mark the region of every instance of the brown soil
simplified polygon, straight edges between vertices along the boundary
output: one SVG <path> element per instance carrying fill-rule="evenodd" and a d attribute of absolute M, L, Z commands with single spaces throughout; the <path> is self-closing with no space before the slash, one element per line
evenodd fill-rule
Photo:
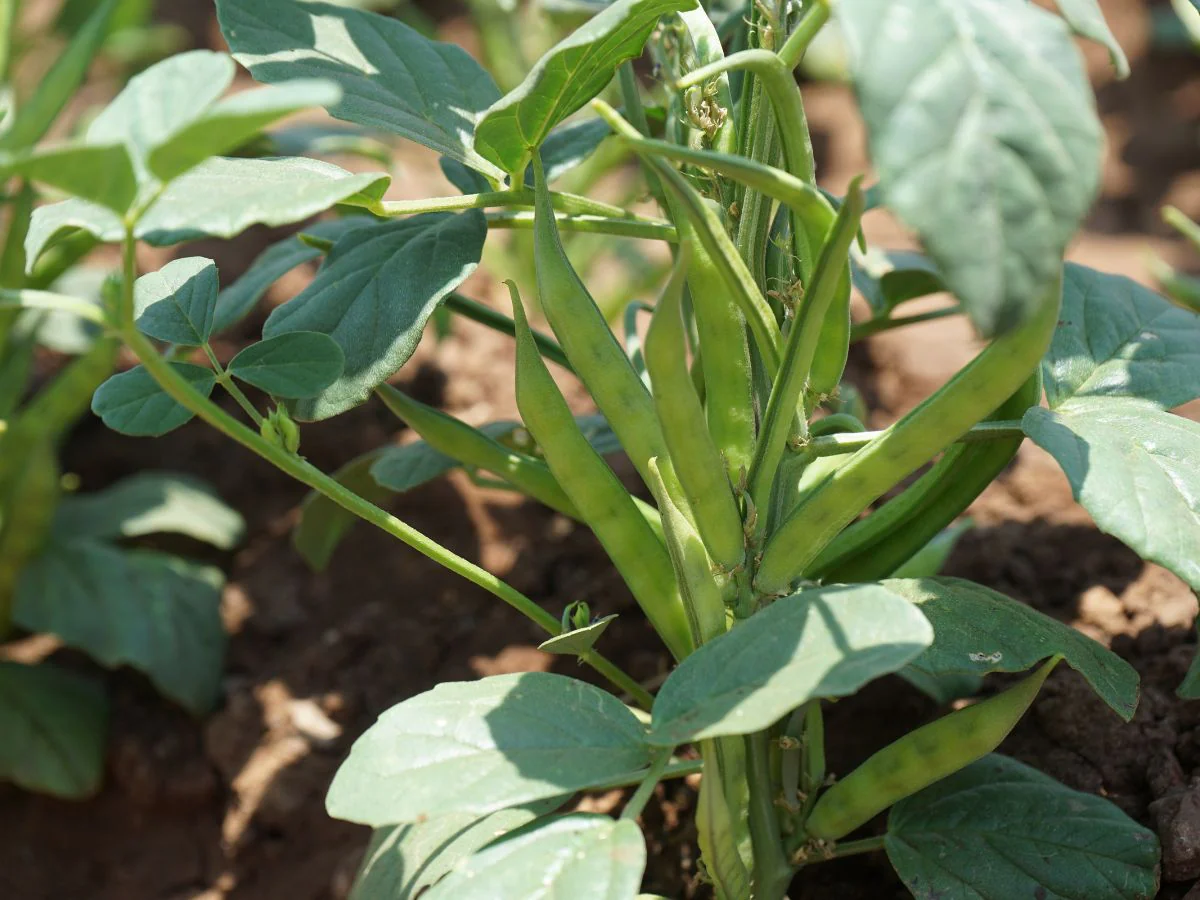
<path fill-rule="evenodd" d="M 537 651 L 538 630 L 490 597 L 367 526 L 358 526 L 325 573 L 311 574 L 288 543 L 303 489 L 198 423 L 156 442 L 125 439 L 87 421 L 71 440 L 66 462 L 90 491 L 147 466 L 183 470 L 205 477 L 248 518 L 249 537 L 240 551 L 218 560 L 230 572 L 223 610 L 231 637 L 223 706 L 205 722 L 194 721 L 155 695 L 138 676 L 123 671 L 106 675 L 115 700 L 108 775 L 102 795 L 86 803 L 63 803 L 0 786 L 0 897 L 23 900 L 332 900 L 345 896 L 367 832 L 324 815 L 323 792 L 354 738 L 388 707 L 441 681 L 547 667 L 587 678 L 587 672 Z M 1133 724 L 1124 725 L 1070 672 L 1053 676 L 1030 714 L 1002 749 L 1079 789 L 1101 793 L 1160 832 L 1166 851 L 1164 898 L 1181 898 L 1200 874 L 1200 705 L 1182 703 L 1172 694 L 1194 653 L 1195 599 L 1177 579 L 1095 530 L 1049 457 L 1028 445 L 1007 474 L 970 511 L 978 524 L 955 551 L 948 570 L 1011 594 L 1109 644 L 1143 676 L 1143 701 Z M 1113 145 L 1102 201 L 1074 257 L 1140 278 L 1147 245 L 1185 262 L 1179 247 L 1157 224 L 1157 206 L 1168 201 L 1200 215 L 1196 58 L 1147 53 L 1141 3 L 1115 1 L 1106 5 L 1136 57 L 1134 79 L 1114 85 L 1091 54 Z M 561 517 L 455 475 L 396 499 L 394 512 L 435 539 L 503 577 L 556 613 L 572 600 L 586 599 L 595 611 L 623 613 L 604 638 L 607 651 L 636 678 L 649 680 L 665 672 L 666 657 L 591 536 Z M 509 342 L 465 323 L 441 347 L 425 346 L 399 379 L 407 388 L 476 424 L 514 414 Z M 883 425 L 912 406 L 970 354 L 969 335 L 955 325 L 930 325 L 879 338 L 855 355 L 854 365 Z M 938 713 L 930 703 L 898 680 L 886 679 L 829 712 L 830 756 L 844 772 L 882 744 Z M 665 785 L 645 816 L 652 859 L 646 887 L 675 898 L 707 895 L 695 884 L 694 783 Z M 844 91 L 816 87 L 808 99 L 827 183 L 836 190 L 862 167 L 861 131 Z M 327 471 L 368 449 L 405 437 L 387 411 L 373 403 L 337 420 L 305 428 L 304 453 Z M 883 900 L 907 896 L 883 858 L 860 857 L 813 867 L 799 879 L 793 897 Z M 257 241 L 186 249 L 216 257 L 226 278 L 243 268 Z M 904 239 L 893 223 L 870 222 L 869 237 L 892 246 Z M 292 295 L 304 281 L 293 276 L 271 295 L 276 302 Z M 612 809 L 619 794 L 585 799 L 591 809 Z M 494 278 L 478 276 L 471 286 L 479 297 L 490 291 Z"/>

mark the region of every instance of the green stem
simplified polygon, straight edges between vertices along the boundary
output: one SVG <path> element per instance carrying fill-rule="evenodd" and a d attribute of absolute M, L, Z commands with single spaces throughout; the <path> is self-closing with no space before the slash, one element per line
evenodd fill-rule
<path fill-rule="evenodd" d="M 868 838 L 836 844 L 832 849 L 833 858 L 842 858 L 885 849 L 885 835 L 876 837 Z"/>
<path fill-rule="evenodd" d="M 95 324 L 105 325 L 106 321 L 100 306 L 76 298 L 51 292 L 32 290 L 0 290 L 0 310 L 39 309 L 66 312 Z"/>
<path fill-rule="evenodd" d="M 670 761 L 673 748 L 664 751 L 654 760 L 648 772 L 622 811 L 619 819 L 626 820 L 635 820 L 640 815 L 650 799 L 656 786 L 663 777 Z"/>
<path fill-rule="evenodd" d="M 778 57 L 788 69 L 796 69 L 812 41 L 829 19 L 831 11 L 827 0 L 814 0 L 804 12 L 796 27 L 778 53 Z"/>
<path fill-rule="evenodd" d="M 678 241 L 677 231 L 671 223 L 649 220 L 590 215 L 573 215 L 560 213 L 555 216 L 559 230 L 570 232 L 605 234 L 614 236 L 658 240 L 674 243 Z M 487 212 L 486 217 L 489 227 L 519 230 L 531 230 L 534 226 L 534 213 L 526 211 Z"/>
<path fill-rule="evenodd" d="M 668 762 L 658 776 L 658 781 L 687 777 L 696 774 L 701 774 L 703 767 L 703 759 L 673 759 L 667 754 Z M 640 784 L 644 781 L 644 776 L 631 776 L 617 779 L 592 786 L 589 791 L 600 792 Z"/>
<path fill-rule="evenodd" d="M 133 326 L 133 286 L 136 275 L 135 240 L 130 227 L 126 234 L 123 250 L 123 286 L 120 305 L 120 334 L 128 346 L 166 394 L 216 429 L 339 506 L 387 533 L 439 564 L 507 603 L 552 635 L 562 633 L 560 621 L 529 598 L 486 570 L 455 554 L 406 523 L 351 491 L 303 459 L 273 444 L 231 416 L 199 392 L 159 355 L 153 344 Z M 641 705 L 649 709 L 653 699 L 638 683 L 603 657 L 592 653 L 587 661 L 594 669 Z"/>
<path fill-rule="evenodd" d="M 893 318 L 889 317 L 877 317 L 854 326 L 851 331 L 850 338 L 852 342 L 860 341 L 875 334 L 894 329 L 936 320 L 961 314 L 963 309 L 956 305 L 951 307 L 944 308 L 904 317 Z"/>
<path fill-rule="evenodd" d="M 237 385 L 228 371 L 223 367 L 209 344 L 203 344 L 203 349 L 216 375 L 216 380 L 237 403 L 253 422 L 257 426 L 261 427 L 264 419 L 255 407 Z"/>
<path fill-rule="evenodd" d="M 771 775 L 769 761 L 770 757 L 769 736 L 765 730 L 746 737 L 746 763 L 750 797 L 749 822 L 753 848 L 756 900 L 778 900 L 784 896 L 792 875 L 792 869 L 785 855 L 775 804 L 775 788 Z"/>
<path fill-rule="evenodd" d="M 534 192 L 526 188 L 509 190 L 407 201 L 384 201 L 371 209 L 378 214 L 387 217 L 395 217 L 433 212 L 456 211 L 494 207 L 534 207 Z M 638 220 L 642 218 L 620 207 L 572 194 L 553 192 L 551 196 L 552 204 L 557 211 L 574 215 L 585 214 Z"/>
<path fill-rule="evenodd" d="M 515 336 L 516 328 L 514 320 L 510 317 L 470 298 L 457 293 L 450 293 L 443 302 L 450 310 L 466 318 L 510 336 Z M 531 330 L 535 343 L 543 357 L 570 372 L 574 371 L 561 346 L 551 337 L 541 332 Z"/>
<path fill-rule="evenodd" d="M 812 458 L 839 455 L 857 452 L 888 434 L 888 430 L 851 433 L 842 433 L 813 438 L 803 449 L 803 453 Z M 1019 420 L 980 422 L 959 437 L 955 443 L 971 443 L 985 441 L 1010 439 L 1024 436 L 1022 424 Z"/>
<path fill-rule="evenodd" d="M 19 0 L 0 0 L 0 83 L 11 83 L 10 77 L 13 59 L 13 52 L 16 35 L 16 18 L 20 5 Z"/>

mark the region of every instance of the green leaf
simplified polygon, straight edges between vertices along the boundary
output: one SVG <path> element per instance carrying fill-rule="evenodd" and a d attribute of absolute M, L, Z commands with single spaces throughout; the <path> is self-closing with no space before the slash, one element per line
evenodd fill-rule
<path fill-rule="evenodd" d="M 269 247 L 256 258 L 238 280 L 220 292 L 214 315 L 213 332 L 219 333 L 231 327 L 248 315 L 274 282 L 302 264 L 323 257 L 321 251 L 301 241 L 298 236 L 294 235 Z M 372 224 L 376 220 L 366 216 L 352 216 L 347 218 L 322 221 L 305 227 L 304 233 L 333 241 L 354 228 Z"/>
<path fill-rule="evenodd" d="M 897 670 L 917 657 L 934 640 L 933 630 L 918 608 L 882 584 L 811 588 L 778 600 L 729 632 L 704 645 L 682 661 L 665 682 L 655 701 L 649 742 L 663 747 L 703 738 L 747 734 L 763 729 L 810 699 L 851 695 L 870 680 Z"/>
<path fill-rule="evenodd" d="M 1100 397 L 1083 397 L 1066 402 L 1053 411 L 1035 406 L 1025 414 L 1022 425 L 1027 435 L 1056 459 L 1070 482 L 1075 499 L 1090 513 L 1099 529 L 1125 542 L 1143 558 L 1172 570 L 1195 590 L 1200 590 L 1200 429 L 1200 424 L 1166 412 L 1147 400 Z"/>
<path fill-rule="evenodd" d="M 132 162 L 126 147 L 120 144 L 92 145 L 61 145 L 0 160 L 0 171 L 8 176 L 19 175 L 50 185 L 75 196 L 98 204 L 119 214 L 124 213 L 131 206 L 137 191 L 137 181 Z"/>
<path fill-rule="evenodd" d="M 453 812 L 484 814 L 631 776 L 647 766 L 652 755 L 638 719 L 619 700 L 599 688 L 562 676 L 542 672 L 489 677 L 476 682 L 445 683 L 389 709 L 355 744 L 333 780 L 326 806 L 332 817 L 375 826 L 418 821 Z"/>
<path fill-rule="evenodd" d="M 1200 397 L 1200 317 L 1173 304 L 1152 291 L 1123 276 L 1108 274 L 1070 263 L 1064 269 L 1064 290 L 1060 321 L 1042 368 L 1050 408 L 1057 408 L 1073 397 L 1136 397 L 1170 408 Z"/>
<path fill-rule="evenodd" d="M 121 92 L 92 122 L 86 135 L 88 145 L 125 144 L 128 148 L 140 181 L 149 182 L 153 176 L 149 168 L 149 157 L 154 150 L 168 144 L 204 115 L 232 83 L 235 72 L 234 62 L 228 55 L 206 50 L 195 50 L 167 58 L 132 78 Z"/>
<path fill-rule="evenodd" d="M 451 814 L 418 824 L 403 824 L 376 829 L 365 852 L 363 860 L 348 900 L 415 900 L 418 894 L 439 881 L 461 861 L 507 833 L 528 824 L 561 804 L 561 797 L 512 809 L 501 810 L 483 817 L 473 814 Z"/>
<path fill-rule="evenodd" d="M 260 82 L 273 83 L 299 78 L 325 78 L 336 82 L 344 92 L 340 101 L 328 107 L 331 114 L 340 119 L 385 130 L 416 141 L 498 180 L 505 175 L 471 149 L 470 140 L 480 113 L 498 97 L 498 90 L 488 73 L 458 45 L 432 41 L 395 19 L 319 2 L 296 3 L 291 0 L 217 0 L 216 6 L 223 35 L 237 58 Z"/>
<path fill-rule="evenodd" d="M 219 695 L 226 640 L 219 610 L 222 575 L 218 570 L 152 551 L 123 550 L 95 540 L 85 539 L 67 542 L 53 541 L 21 574 L 15 597 L 14 621 L 30 631 L 50 633 L 108 666 L 127 664 L 146 674 L 161 692 L 197 715 L 211 711 Z"/>
<path fill-rule="evenodd" d="M 476 210 L 461 214 L 432 213 L 353 230 L 338 240 L 314 281 L 298 297 L 274 310 L 263 328 L 264 336 L 271 337 L 294 331 L 315 331 L 331 336 L 345 352 L 345 369 L 341 377 L 318 396 L 295 405 L 294 414 L 301 419 L 324 419 L 342 412 L 366 400 L 374 389 L 397 371 L 414 353 L 430 315 L 443 298 L 460 285 L 478 264 L 488 229 L 483 214 Z"/>
<path fill-rule="evenodd" d="M 158 247 L 206 237 L 232 238 L 256 223 L 275 227 L 301 221 L 342 202 L 370 202 L 381 197 L 391 180 L 383 174 L 352 174 L 330 163 L 305 159 L 240 159 L 216 157 L 206 161 L 172 182 L 139 222 L 134 236 Z M 105 208 L 75 199 L 36 208 L 25 244 L 29 272 L 44 251 L 79 228 L 103 241 L 113 243 L 123 239 L 123 228 L 120 218 Z"/>
<path fill-rule="evenodd" d="M 540 644 L 538 649 L 551 654 L 581 656 L 591 650 L 607 628 L 618 614 L 611 614 L 598 619 L 586 626 L 561 633 Z"/>
<path fill-rule="evenodd" d="M 1071 790 L 1031 767 L 999 755 L 990 755 L 897 804 L 890 813 L 885 845 L 891 863 L 917 900 L 975 900 L 982 898 L 1037 898 L 1041 900 L 1148 900 L 1157 894 L 1159 847 L 1155 834 L 1130 819 L 1113 804 L 1098 796 Z"/>
<path fill-rule="evenodd" d="M 383 449 L 371 469 L 371 475 L 377 484 L 392 492 L 403 493 L 425 484 L 459 467 L 459 461 L 435 449 L 422 439 L 412 443 Z"/>
<path fill-rule="evenodd" d="M 947 290 L 935 265 L 923 254 L 910 251 L 888 251 L 872 248 L 864 254 L 851 253 L 851 270 L 854 286 L 862 295 L 876 315 L 886 314 L 899 305 L 912 299 Z"/>
<path fill-rule="evenodd" d="M 892 591 L 915 603 L 933 626 L 934 642 L 909 666 L 932 677 L 960 673 L 980 676 L 994 672 L 1023 672 L 1054 655 L 1062 655 L 1067 663 L 1084 677 L 1103 700 L 1127 722 L 1132 718 L 1139 698 L 1138 674 L 1128 663 L 1102 645 L 1070 627 L 1000 593 L 963 579 L 945 578 L 892 579 L 882 582 Z"/>
<path fill-rule="evenodd" d="M 867 128 L 871 155 L 887 205 L 918 234 L 948 285 L 985 337 L 1004 331 L 1023 319 L 1046 295 L 1058 277 L 1064 249 L 1096 194 L 1101 156 L 1101 129 L 1081 59 L 1061 19 L 1023 0 L 842 0 L 835 9 L 852 61 L 853 79 Z"/>
<path fill-rule="evenodd" d="M 39 80 L 32 94 L 19 106 L 14 120 L 0 139 L 0 150 L 15 150 L 32 147 L 43 138 L 84 79 L 92 61 L 107 34 L 117 0 L 106 0 L 98 5 L 92 0 L 88 1 L 69 44 L 57 57 L 51 67 Z"/>
<path fill-rule="evenodd" d="M 112 376 L 99 387 L 93 397 L 91 407 L 110 429 L 132 436 L 161 436 L 190 421 L 194 414 L 165 393 L 141 365 Z M 215 384 L 215 377 L 212 369 L 187 363 L 175 362 L 170 364 L 205 397 L 210 396 Z"/>
<path fill-rule="evenodd" d="M 0 780 L 10 781 L 21 787 L 67 799 L 83 799 L 99 791 L 103 774 L 107 732 L 108 702 L 102 687 L 91 680 L 48 664 L 30 665 L 0 661 L 0 733 L 5 737 L 0 743 Z"/>
<path fill-rule="evenodd" d="M 162 533 L 182 534 L 224 550 L 231 550 L 241 542 L 245 532 L 245 522 L 236 511 L 224 503 L 208 485 L 188 475 L 165 472 L 146 472 L 131 476 L 101 491 L 66 496 L 61 502 L 55 516 L 54 533 L 59 540 L 86 538 L 117 540 Z"/>
<path fill-rule="evenodd" d="M 445 178 L 464 195 L 487 192 L 491 190 L 491 184 L 486 177 L 455 159 L 443 156 L 439 158 L 439 166 Z"/>
<path fill-rule="evenodd" d="M 330 81 L 306 79 L 284 83 L 279 86 L 241 92 L 217 102 L 200 117 L 178 131 L 151 151 L 148 158 L 149 169 L 156 177 L 165 182 L 181 175 L 209 157 L 221 155 L 240 146 L 270 124 L 304 109 L 335 104 L 341 97 L 341 90 Z"/>
<path fill-rule="evenodd" d="M 561 897 L 573 900 L 629 900 L 637 894 L 646 863 L 646 850 L 643 835 L 635 822 L 596 815 L 574 814 L 531 825 L 475 853 L 424 896 L 422 900 L 495 900 L 499 898 Z"/>
<path fill-rule="evenodd" d="M 924 547 L 891 573 L 891 578 L 921 578 L 934 576 L 940 573 L 961 537 L 974 526 L 973 521 L 967 518 L 946 527 L 927 543 Z"/>
<path fill-rule="evenodd" d="M 1108 25 L 1103 12 L 1097 0 L 1055 0 L 1062 15 L 1075 33 L 1103 45 L 1109 52 L 1113 67 L 1119 79 L 1126 79 L 1130 73 L 1130 65 L 1124 52 Z"/>
<path fill-rule="evenodd" d="M 200 257 L 187 257 L 171 261 L 157 271 L 141 276 L 135 283 L 135 324 L 142 333 L 161 341 L 193 347 L 205 345 L 212 333 L 219 283 L 217 268 L 211 259 Z"/>
<path fill-rule="evenodd" d="M 553 129 L 546 137 L 540 149 L 546 179 L 548 183 L 555 181 L 590 157 L 604 140 L 612 134 L 610 127 L 603 119 L 592 117 L 578 121 L 567 122 Z M 534 179 L 532 164 L 526 170 L 526 183 L 532 183 Z"/>
<path fill-rule="evenodd" d="M 523 172 L 532 152 L 542 144 L 553 128 L 592 99 L 607 86 L 620 64 L 641 54 L 644 44 L 662 15 L 695 7 L 695 0 L 617 0 L 589 22 L 550 49 L 537 63 L 520 85 L 494 103 L 481 118 L 475 129 L 475 149 L 506 173 Z"/>
<path fill-rule="evenodd" d="M 237 378 L 273 396 L 288 399 L 308 398 L 314 396 L 336 381 L 342 374 L 345 358 L 339 345 L 327 335 L 313 332 L 298 331 L 281 334 L 251 345 L 237 354 L 228 366 L 228 371 Z"/>
<path fill-rule="evenodd" d="M 312 570 L 319 572 L 326 569 L 336 548 L 350 527 L 359 521 L 358 517 L 341 507 L 322 494 L 311 492 L 300 506 L 300 517 L 292 536 L 292 544 Z M 386 500 L 389 492 L 378 485 L 369 472 L 383 450 L 374 450 L 351 461 L 335 472 L 333 477 L 339 484 L 371 502 L 378 504 Z"/>

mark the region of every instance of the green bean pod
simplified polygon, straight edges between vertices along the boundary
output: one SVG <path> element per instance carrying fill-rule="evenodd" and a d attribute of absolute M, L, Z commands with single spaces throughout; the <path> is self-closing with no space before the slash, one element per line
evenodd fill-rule
<path fill-rule="evenodd" d="M 561 243 L 550 195 L 539 158 L 535 154 L 535 247 L 534 251 L 538 288 L 543 311 L 573 368 L 610 424 L 643 480 L 649 484 L 648 460 L 653 457 L 668 460 L 668 454 L 649 391 L 636 373 L 601 312 L 567 257 Z M 669 484 L 674 482 L 674 474 L 664 472 Z"/>
<path fill-rule="evenodd" d="M 586 440 L 534 344 L 515 285 L 509 282 L 517 328 L 516 345 L 517 403 L 526 426 L 542 448 L 549 469 L 583 519 L 593 530 L 648 618 L 678 660 L 693 650 L 687 613 L 677 587 L 668 551 L 652 530 L 617 477 Z M 647 466 L 651 484 L 654 472 Z"/>
<path fill-rule="evenodd" d="M 806 571 L 805 576 L 830 582 L 871 581 L 886 577 L 924 547 L 968 507 L 1013 459 L 1023 441 L 1023 436 L 956 445 L 950 448 L 935 465 L 903 493 L 863 520 L 852 525 L 836 538 Z M 989 418 L 995 420 L 1020 419 L 1028 409 L 1040 400 L 1042 389 L 1040 368 Z"/>
<path fill-rule="evenodd" d="M 53 444 L 44 438 L 16 446 L 8 439 L 0 448 L 0 452 L 8 456 L 2 499 L 3 524 L 0 528 L 0 640 L 10 631 L 13 602 L 18 581 L 21 572 L 28 562 L 41 551 L 49 535 L 57 505 L 61 477 Z"/>
<path fill-rule="evenodd" d="M 686 346 L 681 299 L 691 254 L 684 244 L 680 249 L 674 272 L 655 310 L 645 343 L 645 361 L 651 377 L 652 392 L 664 436 L 676 474 L 704 545 L 717 565 L 727 573 L 743 565 L 745 554 L 745 541 L 741 517 L 723 461 L 708 431 L 703 410 L 692 383 L 686 359 Z"/>
<path fill-rule="evenodd" d="M 1019 683 L 995 696 L 951 713 L 908 734 L 879 751 L 820 796 L 806 823 L 807 836 L 826 841 L 838 840 L 901 800 L 958 771 L 993 751 L 1011 731 L 1032 703 L 1042 685 L 1062 657 L 1055 656 Z"/>
<path fill-rule="evenodd" d="M 717 750 L 713 742 L 706 742 L 702 747 L 704 763 L 696 814 L 697 837 L 704 866 L 712 880 L 718 900 L 749 900 L 752 896 L 750 873 L 739 852 L 738 831 L 733 813 L 723 787 L 721 773 L 717 764 Z"/>
<path fill-rule="evenodd" d="M 730 482 L 737 485 L 748 471 L 753 454 L 756 430 L 753 400 L 753 379 L 745 320 L 711 256 L 697 237 L 693 224 L 681 213 L 674 216 L 680 236 L 680 245 L 691 247 L 691 263 L 688 269 L 688 285 L 699 342 L 699 357 L 705 394 L 705 413 L 710 434 L 724 460 Z"/>
<path fill-rule="evenodd" d="M 722 589 L 715 578 L 713 562 L 699 534 L 687 517 L 677 506 L 664 485 L 655 460 L 651 460 L 652 475 L 657 476 L 652 480 L 651 489 L 659 506 L 666 544 L 686 611 L 694 645 L 700 646 L 727 631 L 726 609 Z"/>
<path fill-rule="evenodd" d="M 963 435 L 980 420 L 993 412 L 1025 382 L 1048 348 L 1058 320 L 1061 292 L 1061 279 L 1028 320 L 993 341 L 942 388 L 892 426 L 882 436 L 858 452 L 788 517 L 767 542 L 754 582 L 760 593 L 771 595 L 785 592 L 794 579 L 807 570 L 824 548 L 873 501 Z"/>

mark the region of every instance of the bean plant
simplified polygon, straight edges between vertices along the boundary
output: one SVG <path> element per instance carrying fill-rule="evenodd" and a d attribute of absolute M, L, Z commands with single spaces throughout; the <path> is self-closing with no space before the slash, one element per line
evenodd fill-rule
<path fill-rule="evenodd" d="M 198 716 L 210 712 L 218 700 L 226 639 L 219 612 L 222 573 L 216 568 L 126 541 L 169 532 L 228 550 L 237 544 L 243 528 L 241 517 L 196 480 L 167 472 L 142 472 L 95 493 L 73 493 L 79 480 L 61 473 L 58 452 L 70 429 L 86 414 L 94 391 L 114 372 L 121 339 L 103 324 L 101 294 L 118 294 L 119 282 L 107 282 L 104 269 L 77 266 L 98 241 L 82 230 L 32 259 L 24 253 L 39 195 L 32 180 L 75 190 L 59 176 L 86 182 L 93 177 L 72 148 L 33 150 L 46 132 L 70 114 L 64 112 L 98 52 L 126 20 L 129 4 L 112 1 L 97 5 L 66 4 L 58 23 L 70 40 L 31 91 L 15 90 L 13 72 L 37 52 L 39 36 L 18 32 L 15 2 L 0 3 L 0 82 L 5 85 L 6 114 L 0 122 L 0 161 L 9 190 L 1 200 L 4 222 L 0 261 L 0 643 L 29 632 L 45 633 L 109 666 L 126 664 L 143 671 L 163 694 Z M 0 660 L 0 779 L 65 798 L 87 797 L 99 788 L 104 768 L 108 698 L 101 682 L 53 662 L 15 653 Z M 70 359 L 50 375 L 40 363 L 47 349 Z M 83 291 L 64 307 L 61 289 Z"/>
<path fill-rule="evenodd" d="M 718 898 L 784 898 L 798 870 L 856 854 L 883 852 L 916 898 L 1151 898 L 1157 891 L 1157 839 L 1103 798 L 1074 791 L 996 751 L 1056 666 L 1074 668 L 1120 718 L 1133 717 L 1139 692 L 1135 670 L 1099 643 L 993 589 L 936 574 L 960 515 L 1030 439 L 1056 459 L 1096 525 L 1200 590 L 1200 426 L 1170 411 L 1200 395 L 1200 319 L 1127 279 L 1062 261 L 1097 189 L 1103 135 L 1073 33 L 1105 43 L 1120 74 L 1128 67 L 1093 1 L 1062 2 L 1061 16 L 1022 0 L 859 0 L 698 4 L 695 0 L 634 0 L 573 4 L 577 25 L 506 92 L 460 47 L 431 40 L 396 20 L 342 5 L 294 0 L 215 0 L 232 56 L 267 86 L 226 96 L 234 59 L 204 50 L 174 57 L 136 77 L 75 144 L 41 149 L 14 166 L 75 196 L 35 210 L 25 246 L 29 266 L 82 233 L 122 248 L 121 288 L 95 316 L 140 362 L 97 389 L 91 407 L 112 429 L 156 435 L 198 417 L 312 489 L 295 542 L 311 563 L 323 566 L 355 517 L 366 520 L 544 627 L 547 651 L 578 658 L 597 678 L 530 672 L 441 685 L 390 708 L 354 745 L 328 791 L 329 814 L 376 829 L 354 889 L 356 897 L 633 899 L 641 892 L 647 851 L 637 822 L 661 780 L 699 773 L 700 874 Z M 601 653 L 611 613 L 599 603 L 551 611 L 374 503 L 381 489 L 403 490 L 455 466 L 530 497 L 592 530 L 675 665 L 654 692 Z M 473 318 L 513 337 L 519 422 L 474 428 L 390 385 L 437 311 Z M 975 358 L 893 426 L 873 432 L 845 373 L 849 345 L 872 334 L 950 315 L 967 317 L 981 342 Z M 233 156 L 281 118 L 307 107 L 432 148 L 459 194 L 422 200 L 386 200 L 390 176 L 309 158 Z M 820 189 L 795 67 L 825 28 L 841 45 L 868 137 L 872 184 L 856 178 L 841 197 Z M 619 341 L 571 261 L 584 234 L 655 243 L 671 261 L 643 340 Z M 826 754 L 826 709 L 892 673 L 954 708 L 854 765 Z M 328 475 L 302 456 L 302 423 L 332 418 L 366 402 L 382 402 L 422 440 L 373 452 Z M 212 261 L 188 256 L 139 277 L 136 247 L 235 236 L 254 224 L 306 223 L 222 293 Z M 572 166 L 614 147 L 636 161 L 648 204 L 614 204 L 562 188 Z M 262 339 L 223 363 L 211 346 L 286 271 L 320 259 L 313 282 L 266 317 Z M 492 267 L 510 278 L 511 315 L 458 292 L 499 230 L 526 234 Z M 860 221 L 884 206 L 920 241 L 922 253 L 865 247 Z M 578 791 L 632 787 L 618 816 L 569 811 Z M 559 391 L 563 376 L 583 383 L 600 416 L 578 417 Z M 642 484 L 631 492 L 605 457 L 621 448 Z M 15 291 L 13 301 L 77 309 L 74 299 Z M 953 305 L 902 309 L 915 298 L 945 292 Z M 870 314 L 851 319 L 853 287 Z M 219 384 L 236 410 L 210 398 Z"/>

